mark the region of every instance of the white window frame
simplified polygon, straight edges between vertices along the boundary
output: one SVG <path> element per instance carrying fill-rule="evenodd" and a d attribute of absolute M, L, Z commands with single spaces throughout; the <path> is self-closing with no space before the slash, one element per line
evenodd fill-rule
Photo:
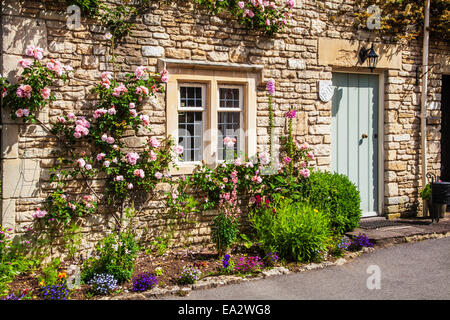
<path fill-rule="evenodd" d="M 175 163 L 179 166 L 188 165 L 197 165 L 201 164 L 205 156 L 204 153 L 204 142 L 206 129 L 207 117 L 207 105 L 206 88 L 206 84 L 201 83 L 189 82 L 182 82 L 182 81 L 178 83 L 177 94 L 177 128 L 178 126 L 177 135 L 175 138 L 176 144 L 178 144 L 179 138 L 178 132 L 179 128 L 178 117 L 180 112 L 202 112 L 202 127 L 201 150 L 201 156 L 202 160 L 198 161 L 182 161 L 178 156 Z M 202 96 L 202 107 L 181 107 L 181 87 L 188 87 L 201 88 Z"/>
<path fill-rule="evenodd" d="M 221 112 L 240 112 L 240 118 L 239 141 L 240 143 L 238 147 L 238 158 L 242 158 L 243 152 L 245 155 L 245 139 L 243 130 L 244 124 L 244 85 L 239 85 L 223 84 L 217 83 L 217 96 L 216 107 L 213 112 L 217 112 L 218 115 Z M 220 89 L 239 89 L 239 108 L 220 108 Z M 216 151 L 215 159 L 216 163 L 222 163 L 226 160 L 219 160 L 218 149 Z M 217 128 L 214 129 L 218 131 L 218 121 L 216 124 Z M 219 118 L 217 115 L 217 119 Z"/>

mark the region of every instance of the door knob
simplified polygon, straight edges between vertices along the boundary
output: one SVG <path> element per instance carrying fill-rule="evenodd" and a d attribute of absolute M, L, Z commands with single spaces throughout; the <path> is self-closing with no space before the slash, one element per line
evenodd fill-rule
<path fill-rule="evenodd" d="M 368 137 L 368 135 L 366 134 L 362 134 L 362 139 L 367 139 Z"/>

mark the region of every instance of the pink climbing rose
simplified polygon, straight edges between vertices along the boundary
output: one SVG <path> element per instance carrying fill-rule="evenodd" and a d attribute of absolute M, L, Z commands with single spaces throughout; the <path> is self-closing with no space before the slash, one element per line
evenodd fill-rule
<path fill-rule="evenodd" d="M 138 159 L 140 158 L 138 154 L 135 152 L 131 152 L 126 155 L 126 158 L 128 162 L 130 165 L 134 165 L 136 164 Z"/>
<path fill-rule="evenodd" d="M 29 45 L 26 50 L 26 55 L 29 56 L 33 57 L 38 60 L 44 59 L 43 58 L 43 54 L 44 50 L 42 48 L 34 46 L 35 45 Z"/>
<path fill-rule="evenodd" d="M 41 97 L 46 100 L 49 99 L 51 91 L 51 89 L 47 88 L 45 88 L 41 90 Z"/>

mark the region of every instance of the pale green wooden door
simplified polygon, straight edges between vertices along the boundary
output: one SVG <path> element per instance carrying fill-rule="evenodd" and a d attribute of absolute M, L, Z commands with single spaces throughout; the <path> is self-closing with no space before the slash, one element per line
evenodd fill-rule
<path fill-rule="evenodd" d="M 358 188 L 361 196 L 361 208 L 364 216 L 372 216 L 378 214 L 378 94 L 378 75 L 334 73 L 332 80 L 335 90 L 332 102 L 332 171 L 347 175 Z"/>

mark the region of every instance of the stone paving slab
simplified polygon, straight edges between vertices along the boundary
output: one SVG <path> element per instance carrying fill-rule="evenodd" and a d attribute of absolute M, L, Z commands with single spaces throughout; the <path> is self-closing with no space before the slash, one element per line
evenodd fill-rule
<path fill-rule="evenodd" d="M 407 242 L 409 237 L 418 236 L 423 236 L 437 234 L 445 234 L 450 233 L 450 218 L 444 218 L 440 219 L 439 224 L 435 222 L 431 224 L 431 219 L 412 218 L 408 219 L 398 219 L 398 226 L 393 225 L 372 229 L 357 228 L 353 231 L 345 234 L 349 236 L 356 236 L 360 234 L 364 234 L 377 245 L 385 245 L 390 243 Z M 385 219 L 380 217 L 375 219 Z"/>

